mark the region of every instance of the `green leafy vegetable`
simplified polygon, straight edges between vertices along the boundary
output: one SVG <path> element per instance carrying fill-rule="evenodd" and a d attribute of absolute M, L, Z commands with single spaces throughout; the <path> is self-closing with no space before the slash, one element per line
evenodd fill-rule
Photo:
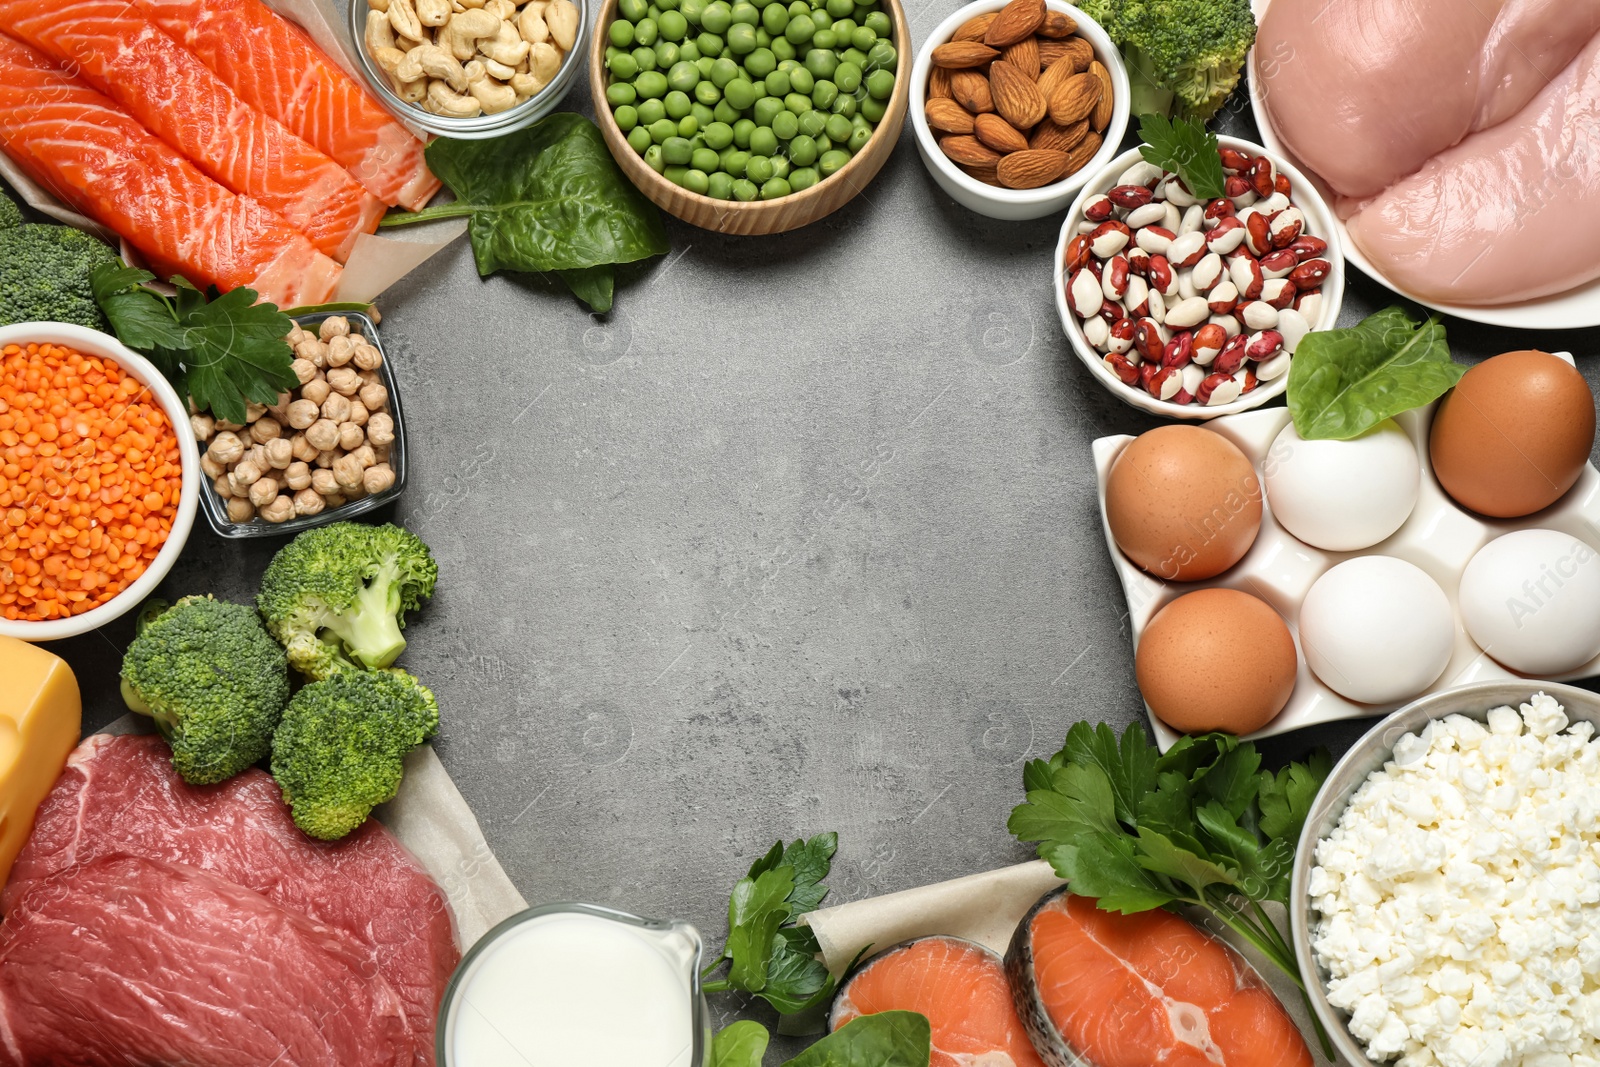
<path fill-rule="evenodd" d="M 1287 403 L 1297 432 L 1304 439 L 1350 440 L 1402 412 L 1433 402 L 1455 385 L 1467 368 L 1452 361 L 1443 324 L 1435 316 L 1416 323 L 1399 307 L 1389 307 L 1370 316 L 1354 327 L 1313 332 L 1302 340 L 1291 363 L 1287 391 Z"/>
<path fill-rule="evenodd" d="M 709 1067 L 761 1067 L 763 1056 L 770 1040 L 768 1032 L 760 1023 L 748 1020 L 741 1020 L 733 1023 L 718 1032 L 713 1039 Z"/>
<path fill-rule="evenodd" d="M 599 313 L 611 309 L 614 285 L 613 266 L 663 254 L 670 248 L 659 211 L 621 173 L 593 122 L 575 113 L 554 114 L 523 131 L 489 140 L 435 140 L 426 151 L 429 167 L 455 192 L 456 202 L 385 218 L 384 227 L 450 217 L 470 217 L 469 232 L 480 276 L 502 269 L 559 273 L 571 290 Z"/>
<path fill-rule="evenodd" d="M 782 1067 L 928 1067 L 931 1057 L 931 1034 L 928 1020 L 921 1014 L 905 1011 L 889 1011 L 858 1017 L 836 1031 L 820 1039 L 799 1055 L 786 1062 Z M 759 1067 L 768 1041 L 767 1031 L 758 1023 L 740 1020 L 719 1032 L 713 1041 L 710 1067 Z"/>
<path fill-rule="evenodd" d="M 1170 120 L 1161 115 L 1150 113 L 1141 116 L 1139 135 L 1146 143 L 1140 147 L 1141 154 L 1146 161 L 1167 171 L 1176 173 L 1193 196 L 1203 200 L 1213 199 L 1224 195 L 1225 178 L 1219 154 L 1219 143 L 1216 135 L 1207 130 L 1202 122 L 1191 122 L 1182 118 Z"/>
<path fill-rule="evenodd" d="M 1013 810 L 1007 828 L 1023 842 L 1037 842 L 1037 851 L 1079 895 L 1095 898 L 1102 909 L 1128 914 L 1184 904 L 1208 910 L 1305 989 L 1291 945 L 1262 906 L 1264 902 L 1287 903 L 1296 841 L 1318 790 L 1332 767 L 1323 751 L 1276 772 L 1264 770 L 1256 747 L 1223 733 L 1184 737 L 1163 755 L 1154 747 L 1141 724 L 1130 725 L 1119 740 L 1109 726 L 1078 723 L 1071 727 L 1062 750 L 1047 760 L 1033 760 L 1023 769 L 1027 801 Z M 1324 1050 L 1331 1057 L 1331 1044 L 1318 1024 Z"/>
<path fill-rule="evenodd" d="M 1122 48 L 1130 78 L 1132 113 L 1176 114 L 1202 123 L 1211 120 L 1238 83 L 1245 59 L 1256 37 L 1256 26 L 1250 0 L 1079 0 L 1078 6 Z"/>
<path fill-rule="evenodd" d="M 155 275 L 115 261 L 98 266 L 90 277 L 94 297 L 121 342 L 147 355 L 182 394 L 187 395 L 199 410 L 208 410 L 221 419 L 243 424 L 248 403 L 274 404 L 280 393 L 294 388 L 299 382 L 292 368 L 293 354 L 285 338 L 295 324 L 271 303 L 257 303 L 258 293 L 242 286 L 225 294 L 203 293 L 179 276 L 171 279 L 177 293 L 170 298 L 150 287 Z"/>

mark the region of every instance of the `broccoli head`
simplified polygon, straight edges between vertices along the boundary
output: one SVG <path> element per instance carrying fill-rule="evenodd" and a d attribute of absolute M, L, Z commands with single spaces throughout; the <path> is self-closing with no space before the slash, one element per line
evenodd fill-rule
<path fill-rule="evenodd" d="M 228 779 L 268 756 L 273 733 L 290 695 L 286 657 L 249 606 L 192 595 L 156 615 L 141 613 L 140 629 L 123 659 L 121 689 L 127 707 L 150 717 L 172 748 L 174 768 L 190 784 L 210 784 Z"/>
<path fill-rule="evenodd" d="M 1246 56 L 1255 39 L 1256 27 L 1250 0 L 1088 0 L 1077 5 L 1123 48 L 1131 86 L 1130 110 L 1135 117 L 1148 113 L 1178 116 L 1203 123 L 1211 120 L 1238 83 Z"/>
<path fill-rule="evenodd" d="M 324 679 L 339 671 L 383 668 L 391 665 L 405 647 L 404 612 L 417 609 L 432 593 L 439 570 L 424 541 L 396 525 L 371 526 L 341 521 L 304 532 L 279 551 L 265 571 L 257 601 L 269 629 L 287 649 L 289 662 L 312 679 Z"/>
<path fill-rule="evenodd" d="M 373 807 L 394 798 L 401 782 L 406 754 L 436 733 L 440 711 L 433 693 L 404 671 L 393 669 L 373 671 L 344 671 L 305 686 L 291 699 L 275 732 L 271 768 L 296 823 L 308 836 L 326 840 L 340 839 L 361 826 Z"/>
<path fill-rule="evenodd" d="M 70 227 L 29 223 L 7 227 L 0 223 L 0 326 L 32 321 L 58 321 L 103 330 L 107 325 L 91 289 L 90 274 L 97 265 L 117 262 L 113 249 L 89 234 Z"/>
<path fill-rule="evenodd" d="M 4 184 L 0 182 L 0 230 L 12 229 L 23 224 L 22 215 L 19 207 Z"/>

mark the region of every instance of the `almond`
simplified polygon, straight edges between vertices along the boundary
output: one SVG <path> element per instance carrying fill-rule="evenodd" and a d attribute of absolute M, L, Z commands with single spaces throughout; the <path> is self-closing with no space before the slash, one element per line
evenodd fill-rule
<path fill-rule="evenodd" d="M 1068 163 L 1064 173 L 1072 174 L 1086 166 L 1099 150 L 1102 143 L 1102 137 L 1098 132 L 1090 131 L 1069 154 Z"/>
<path fill-rule="evenodd" d="M 958 28 L 952 37 L 952 41 L 976 41 L 981 42 L 988 28 L 998 16 L 999 12 L 991 12 L 970 18 Z"/>
<path fill-rule="evenodd" d="M 1052 10 L 1047 10 L 1044 18 L 1036 33 L 1043 37 L 1051 39 L 1062 39 L 1070 37 L 1077 32 L 1077 23 L 1068 15 L 1063 12 Z"/>
<path fill-rule="evenodd" d="M 994 186 L 999 184 L 996 167 L 992 165 L 987 166 L 963 166 L 959 169 L 978 180 Z"/>
<path fill-rule="evenodd" d="M 1098 80 L 1101 86 L 1101 94 L 1090 116 L 1090 123 L 1097 132 L 1103 132 L 1111 120 L 1114 106 L 1113 85 L 1108 69 L 1096 59 L 1090 65 L 1088 72 Z"/>
<path fill-rule="evenodd" d="M 927 99 L 951 99 L 951 70 L 934 66 L 930 71 L 927 92 Z"/>
<path fill-rule="evenodd" d="M 1001 185 L 1015 189 L 1037 188 L 1055 181 L 1063 175 L 1069 160 L 1068 153 L 1049 149 L 1030 149 L 1011 153 L 1003 157 L 997 165 L 997 176 Z"/>
<path fill-rule="evenodd" d="M 975 114 L 995 111 L 989 80 L 978 72 L 967 70 L 951 71 L 949 76 L 950 92 L 953 99 L 967 110 Z"/>
<path fill-rule="evenodd" d="M 999 55 L 999 51 L 980 42 L 966 41 L 952 41 L 936 47 L 931 54 L 932 63 L 936 66 L 951 69 L 964 69 L 978 67 L 990 62 Z"/>
<path fill-rule="evenodd" d="M 991 65 L 989 81 L 996 111 L 1013 126 L 1021 130 L 1030 129 L 1044 117 L 1049 105 L 1032 80 L 1014 66 L 1002 60 L 997 60 Z M 1098 91 L 1098 83 L 1091 77 L 1089 83 Z M 1085 110 L 1092 106 L 1092 100 Z"/>
<path fill-rule="evenodd" d="M 1039 43 L 1042 65 L 1047 67 L 1067 56 L 1073 57 L 1074 74 L 1087 71 L 1091 63 L 1095 61 L 1094 48 L 1081 38 L 1071 37 L 1064 40 L 1054 40 L 1042 39 Z"/>
<path fill-rule="evenodd" d="M 1053 149 L 1070 153 L 1085 137 L 1089 131 L 1089 123 L 1083 120 L 1068 127 L 1062 127 L 1047 118 L 1035 128 L 1029 140 L 1029 147 L 1036 149 Z"/>
<path fill-rule="evenodd" d="M 1041 70 L 1037 38 L 1029 37 L 1022 41 L 1012 45 L 1003 50 L 1000 58 L 1016 67 L 1032 80 L 1038 80 Z"/>
<path fill-rule="evenodd" d="M 953 161 L 960 165 L 969 166 L 994 166 L 1001 160 L 1001 155 L 980 142 L 974 136 L 948 136 L 939 141 L 940 149 Z"/>
<path fill-rule="evenodd" d="M 1095 76 L 1087 72 L 1069 76 L 1054 88 L 1048 100 L 1049 117 L 1060 126 L 1069 126 L 1090 116 L 1101 95 L 1101 84 Z"/>
<path fill-rule="evenodd" d="M 1041 93 L 1048 100 L 1065 80 L 1079 73 L 1071 57 L 1063 57 L 1046 65 L 1037 80 L 1037 85 Z"/>
<path fill-rule="evenodd" d="M 1011 0 L 1000 11 L 998 17 L 988 26 L 983 39 L 984 43 L 996 48 L 1003 48 L 1033 35 L 1044 20 L 1047 9 L 1044 0 Z"/>
<path fill-rule="evenodd" d="M 1025 150 L 1030 147 L 1027 138 L 1013 127 L 1004 118 L 994 114 L 984 114 L 977 116 L 973 124 L 975 136 L 979 141 L 1003 155 L 1008 153 Z"/>
<path fill-rule="evenodd" d="M 951 99 L 931 99 L 926 102 L 925 113 L 928 124 L 931 128 L 945 133 L 960 134 L 970 134 L 974 132 L 974 122 L 973 115 Z"/>

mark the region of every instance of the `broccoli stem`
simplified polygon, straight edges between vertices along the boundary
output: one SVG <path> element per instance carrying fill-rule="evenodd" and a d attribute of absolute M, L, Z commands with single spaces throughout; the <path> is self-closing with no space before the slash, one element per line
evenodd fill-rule
<path fill-rule="evenodd" d="M 344 642 L 353 657 L 369 669 L 389 667 L 407 646 L 398 621 L 399 608 L 398 569 L 386 565 L 358 595 L 354 609 L 343 613 L 330 622 L 327 628 Z"/>
<path fill-rule="evenodd" d="M 150 707 L 126 678 L 120 678 L 120 692 L 125 704 L 132 712 L 152 718 L 159 733 L 170 741 L 176 724 L 172 717 L 158 712 Z"/>
<path fill-rule="evenodd" d="M 1135 119 L 1146 114 L 1154 114 L 1164 117 L 1170 117 L 1175 104 L 1175 94 L 1162 86 L 1156 78 L 1153 63 L 1140 47 L 1129 44 L 1123 48 L 1130 84 L 1130 113 Z"/>

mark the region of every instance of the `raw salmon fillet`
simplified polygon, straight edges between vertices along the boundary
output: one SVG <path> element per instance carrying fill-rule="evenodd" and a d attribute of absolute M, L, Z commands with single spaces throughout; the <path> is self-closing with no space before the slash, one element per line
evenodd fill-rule
<path fill-rule="evenodd" d="M 122 0 L 65 0 L 45 7 L 32 0 L 0 0 L 0 28 L 43 52 L 113 99 L 133 117 L 232 192 L 250 196 L 279 215 L 324 253 L 344 263 L 359 234 L 374 232 L 386 208 L 336 163 L 274 120 L 246 105 L 207 68 Z"/>
<path fill-rule="evenodd" d="M 1312 1056 L 1297 1028 L 1266 985 L 1236 952 L 1179 916 L 1161 909 L 1128 916 L 1099 909 L 1094 901 L 1059 890 L 1045 897 L 1019 926 L 1006 961 L 1019 1013 L 1048 1065 L 1062 1067 L 1082 1062 L 1104 1067 L 1312 1067 Z"/>
<path fill-rule="evenodd" d="M 66 202 L 120 234 L 167 273 L 181 273 L 197 286 L 215 285 L 225 290 L 248 285 L 265 299 L 285 307 L 329 301 L 342 269 L 273 213 L 248 197 L 238 197 L 211 179 L 99 92 L 62 72 L 45 55 L 0 34 L 0 146 L 28 174 Z"/>
<path fill-rule="evenodd" d="M 422 143 L 388 113 L 296 27 L 257 0 L 134 0 L 134 4 L 175 40 L 190 50 L 246 103 L 277 120 L 336 161 L 385 203 L 418 210 L 441 185 L 426 166 Z"/>
<path fill-rule="evenodd" d="M 916 1011 L 929 1019 L 932 1039 L 931 1067 L 1044 1067 L 1018 1020 L 1000 956 L 980 945 L 960 938 L 938 936 L 921 938 L 892 948 L 870 959 L 838 992 L 832 1010 L 829 1030 L 837 1030 L 858 1016 L 894 1010 Z"/>

